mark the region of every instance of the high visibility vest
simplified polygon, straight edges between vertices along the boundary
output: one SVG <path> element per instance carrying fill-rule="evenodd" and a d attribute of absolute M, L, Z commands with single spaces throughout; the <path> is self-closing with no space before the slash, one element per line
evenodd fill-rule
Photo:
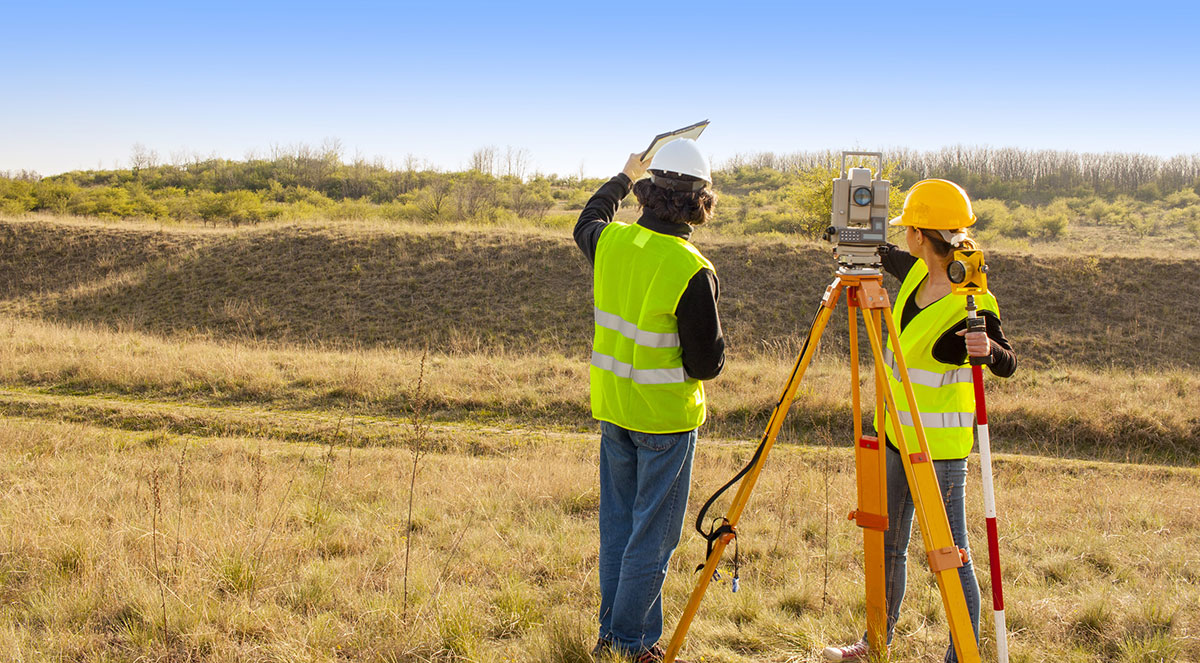
<path fill-rule="evenodd" d="M 931 455 L 934 460 L 967 458 L 974 443 L 975 406 L 972 373 L 969 363 L 946 365 L 933 357 L 933 347 L 943 333 L 966 318 L 966 296 L 951 293 L 931 304 L 912 319 L 899 334 L 899 339 Z M 894 357 L 896 339 L 889 337 L 884 356 L 908 453 L 917 453 L 920 449 L 913 423 L 913 416 L 902 385 L 898 378 L 898 367 Z M 917 288 L 929 272 L 924 260 L 918 260 L 904 280 L 893 309 L 894 317 L 899 320 L 908 301 L 915 296 Z M 976 303 L 980 311 L 989 311 L 999 316 L 998 304 L 992 294 L 976 295 Z M 896 423 L 889 415 L 885 420 L 888 439 L 899 448 Z"/>
<path fill-rule="evenodd" d="M 648 433 L 668 433 L 688 431 L 701 426 L 706 416 L 703 382 L 689 377 L 684 371 L 675 310 L 690 280 L 703 268 L 713 269 L 712 264 L 684 239 L 652 231 L 643 226 L 612 222 L 601 232 L 594 261 L 594 339 L 590 370 L 592 416 L 632 430 Z"/>

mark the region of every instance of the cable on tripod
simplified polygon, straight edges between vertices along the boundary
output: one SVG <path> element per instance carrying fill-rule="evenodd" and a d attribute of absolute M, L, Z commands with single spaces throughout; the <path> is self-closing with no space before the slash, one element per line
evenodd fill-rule
<path fill-rule="evenodd" d="M 767 443 L 770 432 L 769 425 L 751 459 L 737 474 L 710 496 L 698 512 L 694 528 L 706 541 L 705 561 L 711 556 L 714 542 L 724 534 L 733 534 L 736 542 L 736 533 L 726 518 L 713 518 L 713 524 L 707 533 L 704 529 L 704 522 L 709 509 L 717 499 L 746 475 L 760 459 Z M 812 338 L 812 333 L 824 304 L 822 303 L 814 313 L 804 344 L 798 356 L 802 358 L 807 351 Z M 790 384 L 801 367 L 801 363 L 798 359 L 788 382 Z M 786 397 L 786 391 L 781 394 L 774 411 L 779 411 Z M 706 564 L 700 563 L 693 572 L 701 571 Z M 716 526 L 718 520 L 722 523 Z"/>

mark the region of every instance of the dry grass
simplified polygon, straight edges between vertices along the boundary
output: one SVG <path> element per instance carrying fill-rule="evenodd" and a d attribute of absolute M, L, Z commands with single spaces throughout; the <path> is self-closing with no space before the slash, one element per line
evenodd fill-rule
<path fill-rule="evenodd" d="M 157 429 L 227 435 L 268 434 L 294 440 L 325 438 L 328 423 L 346 414 L 368 422 L 358 442 L 365 444 L 393 444 L 400 432 L 396 422 L 411 413 L 421 353 L 407 350 L 344 351 L 180 338 L 165 340 L 144 334 L 37 322 L 0 316 L 0 407 L 0 412 L 58 420 L 95 421 L 138 430 Z M 1023 369 L 1010 380 L 989 379 L 989 407 L 997 449 L 1054 456 L 1193 465 L 1200 456 L 1200 378 L 1186 370 L 1139 372 L 1078 368 Z M 585 361 L 553 354 L 534 355 L 497 350 L 483 353 L 432 353 L 427 387 L 431 417 L 443 421 L 519 427 L 533 425 L 575 429 L 590 426 Z M 757 356 L 733 355 L 723 376 L 710 384 L 710 430 L 724 437 L 757 438 L 790 371 L 791 353 L 784 348 Z M 786 431 L 792 436 L 827 427 L 843 440 L 850 438 L 849 379 L 845 362 L 835 356 L 821 356 L 805 376 Z M 871 403 L 872 384 L 864 381 L 864 402 Z"/>
<path fill-rule="evenodd" d="M 596 439 L 586 406 L 587 270 L 563 230 L 397 228 L 378 224 L 304 224 L 235 231 L 67 221 L 0 222 L 0 491 L 0 597 L 0 657 L 16 661 L 450 661 L 564 663 L 580 662 L 590 646 L 596 594 Z M 1200 659 L 1200 469 L 1200 380 L 1186 370 L 1196 358 L 1162 351 L 1195 346 L 1197 330 L 1164 296 L 1142 301 L 1123 296 L 1175 278 L 1173 297 L 1195 299 L 1197 265 L 1189 262 L 1010 254 L 993 257 L 1006 307 L 1006 325 L 1028 360 L 1013 380 L 989 382 L 994 442 L 999 451 L 1183 465 L 1173 468 L 1000 454 L 996 474 L 1014 661 L 1179 661 Z M 835 322 L 805 382 L 782 439 L 742 521 L 742 590 L 734 596 L 715 586 L 693 630 L 687 653 L 708 663 L 812 661 L 822 645 L 855 637 L 863 620 L 858 532 L 840 517 L 854 506 L 842 323 Z M 742 464 L 770 411 L 829 270 L 822 251 L 801 241 L 698 238 L 721 269 L 731 354 L 726 374 L 711 385 L 712 414 L 696 464 L 693 498 L 704 497 Z M 940 661 L 946 635 L 930 577 L 915 564 L 894 660 Z M 667 586 L 668 611 L 681 609 L 703 546 L 688 533 Z M 426 455 L 414 462 L 412 416 L 416 402 L 428 402 Z M 985 556 L 976 478 L 967 504 L 979 561 Z M 422 390 L 416 389 L 424 348 L 432 346 Z"/>
<path fill-rule="evenodd" d="M 427 345 L 443 351 L 484 352 L 502 348 L 513 353 L 585 356 L 590 336 L 590 270 L 564 229 L 545 230 L 463 227 L 432 228 L 362 223 L 304 223 L 219 231 L 127 224 L 121 226 L 63 221 L 0 221 L 0 312 L 71 323 L 86 323 L 163 335 L 190 334 L 231 340 L 327 346 L 419 349 Z M 1200 327 L 1191 324 L 1183 306 L 1200 297 L 1200 263 L 1194 260 L 993 252 L 991 283 L 1002 303 L 1006 327 L 1026 366 L 1084 366 L 1148 369 L 1198 365 L 1195 354 L 1170 349 L 1200 345 Z M 702 230 L 695 240 L 718 267 L 722 282 L 722 316 L 731 348 L 747 357 L 801 339 L 821 294 L 832 278 L 832 265 L 825 247 L 789 238 L 727 239 Z M 827 350 L 844 353 L 844 333 L 827 335 Z"/>
<path fill-rule="evenodd" d="M 5 467 L 0 522 L 7 536 L 0 551 L 0 646 L 9 660 L 204 661 L 527 661 L 536 663 L 575 660 L 589 646 L 596 595 L 596 444 L 594 435 L 529 433 L 488 444 L 490 454 L 432 453 L 423 460 L 415 488 L 409 611 L 404 614 L 401 594 L 409 454 L 406 448 L 335 449 L 263 438 L 213 438 L 123 431 L 84 425 L 9 420 L 0 432 L 0 462 Z M 1014 661 L 1195 660 L 1200 654 L 1200 515 L 1193 498 L 1200 484 L 1196 471 L 1001 456 L 996 464 Z M 742 521 L 742 591 L 732 596 L 723 583 L 713 587 L 691 634 L 686 653 L 709 662 L 812 660 L 823 644 L 854 637 L 863 619 L 858 531 L 840 517 L 853 507 L 853 472 L 846 449 L 778 448 Z M 946 629 L 929 576 L 915 563 L 894 660 L 940 660 Z M 697 457 L 692 505 L 748 458 L 750 447 L 707 438 Z M 690 568 L 703 554 L 700 540 L 688 533 L 666 587 L 670 624 L 691 588 Z M 977 559 L 983 559 L 982 518 L 973 481 L 969 508 Z M 454 434 L 464 446 L 485 433 L 464 429 Z M 984 618 L 985 651 L 992 639 Z M 834 516 L 827 538 L 826 511 Z"/>

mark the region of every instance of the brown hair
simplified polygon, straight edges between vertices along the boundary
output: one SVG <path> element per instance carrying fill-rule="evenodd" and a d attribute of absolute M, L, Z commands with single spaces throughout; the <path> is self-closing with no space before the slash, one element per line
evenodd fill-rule
<path fill-rule="evenodd" d="M 635 182 L 633 192 L 640 205 L 663 221 L 688 224 L 695 226 L 704 224 L 712 218 L 715 205 L 718 198 L 717 194 L 708 187 L 696 192 L 687 192 L 673 191 L 654 185 L 648 177 Z"/>
<path fill-rule="evenodd" d="M 931 243 L 932 247 L 939 257 L 945 259 L 949 259 L 955 250 L 974 249 L 979 249 L 978 243 L 972 237 L 967 237 L 957 245 L 952 245 L 944 239 L 938 231 L 922 228 L 917 228 Z M 967 232 L 964 228 L 962 232 Z"/>

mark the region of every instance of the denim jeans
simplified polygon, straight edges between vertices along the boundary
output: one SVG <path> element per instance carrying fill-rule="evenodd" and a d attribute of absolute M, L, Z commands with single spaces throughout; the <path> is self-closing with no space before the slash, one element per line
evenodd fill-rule
<path fill-rule="evenodd" d="M 696 431 L 671 434 L 649 434 L 629 430 L 607 422 L 601 422 L 599 530 L 600 534 L 599 570 L 601 598 L 599 614 L 600 637 L 611 642 L 615 648 L 636 654 L 656 644 L 662 634 L 663 625 L 661 592 L 670 558 L 680 540 L 689 491 L 692 466 L 697 437 Z"/>
<path fill-rule="evenodd" d="M 890 644 L 906 588 L 907 554 L 912 531 L 912 524 L 915 508 L 905 474 L 902 459 L 898 451 L 889 446 L 887 456 L 887 491 L 889 525 L 884 542 L 888 640 Z M 965 483 L 968 463 L 965 459 L 935 460 L 934 467 L 955 545 L 969 552 L 965 511 Z M 959 575 L 977 642 L 979 637 L 980 592 L 969 554 L 967 563 L 959 569 Z M 944 659 L 948 663 L 958 663 L 952 642 Z"/>

